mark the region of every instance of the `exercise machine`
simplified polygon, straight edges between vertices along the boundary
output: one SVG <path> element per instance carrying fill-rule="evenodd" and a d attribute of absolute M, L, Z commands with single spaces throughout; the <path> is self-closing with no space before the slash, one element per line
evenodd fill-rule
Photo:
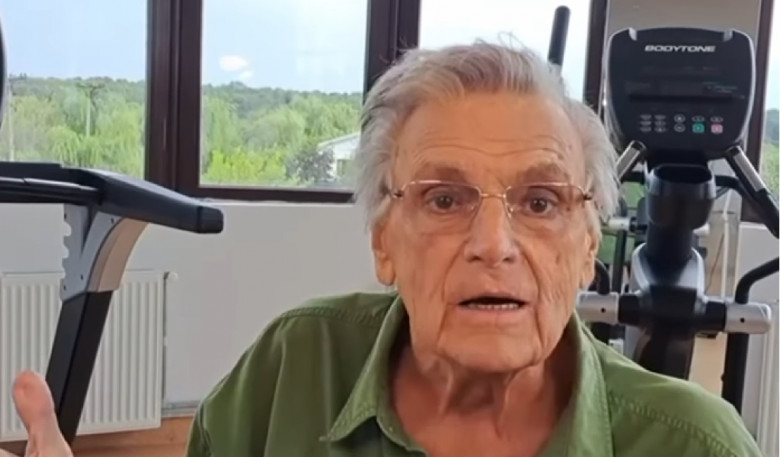
<path fill-rule="evenodd" d="M 66 441 L 70 444 L 76 435 L 113 293 L 119 288 L 128 259 L 143 231 L 150 223 L 198 234 L 219 234 L 223 229 L 223 215 L 221 211 L 200 201 L 151 183 L 107 171 L 72 168 L 53 163 L 0 162 L 0 203 L 47 204 L 61 204 L 69 233 L 63 238 L 67 254 L 63 261 L 64 278 L 61 283 L 61 308 L 45 379 L 52 393 L 59 427 Z M 0 90 L 6 86 L 5 53 L 0 52 Z M 4 49 L 0 31 L 0 51 Z"/>
<path fill-rule="evenodd" d="M 624 353 L 649 370 L 684 379 L 689 376 L 696 334 L 704 332 L 729 333 L 721 396 L 741 410 L 749 334 L 767 333 L 771 324 L 771 309 L 767 304 L 748 301 L 752 284 L 778 271 L 778 258 L 747 272 L 738 282 L 732 299 L 706 296 L 704 262 L 696 247 L 696 238 L 705 227 L 719 186 L 735 190 L 757 211 L 768 230 L 778 238 L 778 205 L 746 156 L 743 145 L 754 97 L 755 66 L 752 40 L 741 31 L 670 27 L 639 30 L 626 28 L 610 37 L 605 58 L 606 100 L 605 123 L 623 151 L 617 162 L 619 181 L 643 183 L 645 195 L 632 221 L 611 220 L 607 224 L 637 235 L 637 242 L 630 259 L 630 275 L 626 290 L 611 290 L 605 278 L 598 290 L 581 293 L 577 311 L 588 322 L 625 327 Z M 728 164 L 735 176 L 715 175 L 709 167 L 719 160 Z M 624 273 L 613 269 L 612 275 Z"/>
<path fill-rule="evenodd" d="M 64 278 L 61 283 L 62 305 L 51 350 L 46 379 L 52 393 L 59 426 L 67 442 L 71 442 L 76 435 L 99 347 L 113 292 L 119 288 L 128 259 L 143 230 L 150 224 L 201 234 L 217 234 L 223 230 L 223 214 L 219 209 L 153 184 L 121 175 L 103 171 L 64 167 L 60 164 L 0 162 L 0 203 L 49 204 L 63 204 L 64 220 L 71 232 L 63 238 L 67 254 L 63 261 Z"/>
<path fill-rule="evenodd" d="M 560 72 L 563 63 L 563 59 L 565 52 L 565 48 L 568 31 L 569 20 L 570 16 L 570 9 L 565 6 L 560 6 L 555 9 L 553 20 L 552 29 L 548 51 L 547 61 L 552 65 Z"/>

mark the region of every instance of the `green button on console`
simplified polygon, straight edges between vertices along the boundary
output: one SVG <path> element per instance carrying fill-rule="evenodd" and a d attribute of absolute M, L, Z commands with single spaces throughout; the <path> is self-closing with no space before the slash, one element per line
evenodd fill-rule
<path fill-rule="evenodd" d="M 702 133 L 705 131 L 705 127 L 703 123 L 694 123 L 692 127 L 692 131 L 695 133 Z"/>

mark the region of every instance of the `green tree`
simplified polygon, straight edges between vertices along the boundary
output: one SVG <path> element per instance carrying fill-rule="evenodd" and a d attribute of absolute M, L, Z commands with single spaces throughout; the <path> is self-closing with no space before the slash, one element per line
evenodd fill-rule
<path fill-rule="evenodd" d="M 100 152 L 97 148 L 91 147 L 87 144 L 83 136 L 75 132 L 63 124 L 54 126 L 48 130 L 46 139 L 47 139 L 50 155 L 49 159 L 71 166 L 88 167 L 93 167 L 100 163 Z"/>
<path fill-rule="evenodd" d="M 47 140 L 49 130 L 63 122 L 62 112 L 53 101 L 30 95 L 12 96 L 4 120 L 2 136 L 0 143 L 2 150 L 2 157 L 6 160 L 27 161 L 50 160 L 50 146 Z"/>
<path fill-rule="evenodd" d="M 224 184 L 254 186 L 292 185 L 296 184 L 287 177 L 284 161 L 284 152 L 280 150 L 271 150 L 260 153 L 252 153 L 239 149 L 228 155 L 218 151 L 213 151 L 209 165 L 201 177 L 201 182 L 208 184 Z"/>
<path fill-rule="evenodd" d="M 334 161 L 333 151 L 329 149 L 322 151 L 310 148 L 292 156 L 287 165 L 287 175 L 297 181 L 310 186 L 323 187 L 328 187 L 333 185 L 335 181 L 332 172 Z"/>
<path fill-rule="evenodd" d="M 245 133 L 245 144 L 252 149 L 259 149 L 275 147 L 285 148 L 289 157 L 304 148 L 306 144 L 306 120 L 301 113 L 288 106 L 282 106 L 267 112 L 256 111 L 246 126 Z"/>
<path fill-rule="evenodd" d="M 204 96 L 202 104 L 201 129 L 200 143 L 201 147 L 201 169 L 207 168 L 214 152 L 218 152 L 229 155 L 243 146 L 241 133 L 240 120 L 236 112 L 235 106 L 225 99 L 218 96 Z"/>
<path fill-rule="evenodd" d="M 771 144 L 777 145 L 780 140 L 780 130 L 778 109 L 774 108 L 769 110 L 765 113 L 764 136 L 764 141 L 765 141 Z"/>
<path fill-rule="evenodd" d="M 125 174 L 137 177 L 143 177 L 144 151 L 144 106 L 136 102 L 127 102 L 125 98 L 117 98 L 110 105 L 105 105 L 97 120 L 95 135 L 101 151 L 100 162 L 107 168 Z"/>
<path fill-rule="evenodd" d="M 780 162 L 778 158 L 778 145 L 767 142 L 763 143 L 761 158 L 761 175 L 771 192 L 776 196 L 778 195 L 778 183 L 780 176 Z"/>

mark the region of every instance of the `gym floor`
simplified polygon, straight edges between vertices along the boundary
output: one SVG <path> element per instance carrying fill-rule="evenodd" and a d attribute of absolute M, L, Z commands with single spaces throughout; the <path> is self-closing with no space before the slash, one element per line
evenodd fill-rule
<path fill-rule="evenodd" d="M 161 428 L 153 430 L 78 437 L 74 445 L 74 457 L 183 457 L 191 421 L 191 417 L 179 417 L 164 420 Z M 693 362 L 691 379 L 700 384 L 713 393 L 720 394 L 720 377 L 722 373 L 726 341 L 726 335 L 720 334 L 716 339 L 698 338 Z M 9 449 L 13 451 L 15 446 L 11 445 Z"/>
<path fill-rule="evenodd" d="M 107 449 L 78 452 L 74 455 L 77 457 L 165 457 L 180 457 L 184 455 L 184 445 L 157 445 L 155 446 L 141 446 L 129 448 Z"/>

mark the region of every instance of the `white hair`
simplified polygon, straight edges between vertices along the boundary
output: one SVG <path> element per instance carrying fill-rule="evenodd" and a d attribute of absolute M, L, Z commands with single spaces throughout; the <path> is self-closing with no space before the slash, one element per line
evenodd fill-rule
<path fill-rule="evenodd" d="M 513 48 L 507 45 L 494 44 L 478 41 L 473 44 L 451 46 L 435 50 L 412 49 L 408 51 L 376 81 L 366 98 L 362 116 L 362 132 L 355 160 L 357 168 L 355 201 L 365 209 L 369 225 L 373 226 L 385 213 L 388 198 L 386 191 L 397 148 L 395 142 L 399 129 L 415 108 L 427 101 L 444 99 L 472 92 L 489 92 L 510 91 L 520 94 L 538 94 L 552 99 L 564 109 L 578 133 L 585 156 L 587 182 L 598 212 L 593 212 L 593 222 L 598 223 L 598 217 L 606 218 L 614 213 L 618 204 L 619 186 L 615 169 L 617 154 L 598 116 L 585 104 L 569 97 L 564 83 L 555 68 L 526 47 Z"/>

